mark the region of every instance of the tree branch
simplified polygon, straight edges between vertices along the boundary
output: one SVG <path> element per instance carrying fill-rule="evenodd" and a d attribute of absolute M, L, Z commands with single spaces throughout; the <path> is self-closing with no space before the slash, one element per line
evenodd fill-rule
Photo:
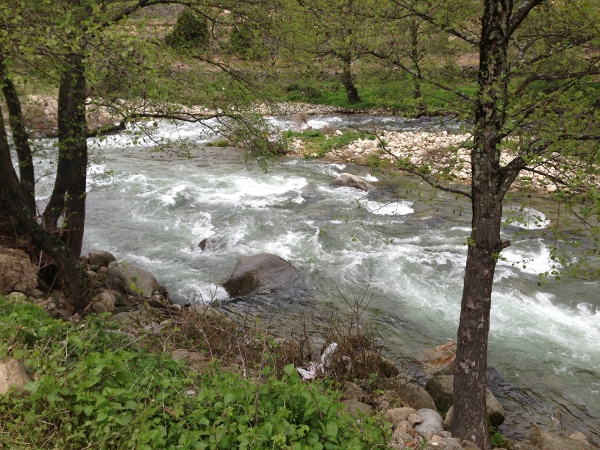
<path fill-rule="evenodd" d="M 593 75 L 600 74 L 600 68 L 592 66 L 588 70 L 584 71 L 576 72 L 568 73 L 570 72 L 565 72 L 546 74 L 533 74 L 523 81 L 519 87 L 515 91 L 514 95 L 519 96 L 525 88 L 531 83 L 535 81 L 553 81 L 571 79 L 579 79 L 584 77 L 588 75 Z"/>
<path fill-rule="evenodd" d="M 440 83 L 432 80 L 425 77 L 420 73 L 417 72 L 406 66 L 396 59 L 391 59 L 391 56 L 380 53 L 373 51 L 369 52 L 369 54 L 379 59 L 391 61 L 394 65 L 416 78 L 452 93 L 457 96 L 467 101 L 472 102 L 473 100 L 472 98 L 465 94 Z"/>
<path fill-rule="evenodd" d="M 406 10 L 439 28 L 440 28 L 439 22 L 433 17 L 429 15 L 416 10 L 413 6 L 407 4 L 401 1 L 393 0 L 393 3 L 402 8 Z M 447 25 L 443 25 L 442 27 L 444 31 L 455 36 L 460 39 L 474 46 L 479 46 L 479 41 L 468 36 L 458 31 L 454 28 Z"/>
<path fill-rule="evenodd" d="M 514 33 L 529 14 L 535 7 L 543 3 L 548 0 L 525 0 L 510 17 L 509 22 L 508 28 L 504 36 L 504 44 L 508 43 Z"/>

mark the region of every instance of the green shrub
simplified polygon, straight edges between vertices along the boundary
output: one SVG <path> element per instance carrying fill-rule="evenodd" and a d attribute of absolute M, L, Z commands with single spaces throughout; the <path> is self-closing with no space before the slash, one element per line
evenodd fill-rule
<path fill-rule="evenodd" d="M 197 16 L 195 12 L 186 7 L 179 15 L 176 23 L 171 33 L 166 36 L 165 43 L 170 46 L 176 48 L 192 48 L 203 49 L 207 48 L 210 34 L 206 20 Z"/>

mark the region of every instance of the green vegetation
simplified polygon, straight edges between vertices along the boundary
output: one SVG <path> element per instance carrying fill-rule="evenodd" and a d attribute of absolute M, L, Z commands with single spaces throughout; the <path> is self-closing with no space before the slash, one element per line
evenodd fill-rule
<path fill-rule="evenodd" d="M 166 36 L 165 43 L 171 47 L 180 48 L 189 48 L 204 49 L 208 46 L 209 38 L 209 30 L 205 19 L 198 17 L 190 8 L 185 8 L 179 15 L 176 23 L 171 33 Z"/>
<path fill-rule="evenodd" d="M 412 86 L 409 77 L 405 76 L 390 77 L 372 76 L 368 73 L 357 75 L 356 84 L 361 93 L 361 101 L 354 103 L 348 102 L 345 90 L 338 82 L 325 80 L 307 80 L 293 82 L 283 88 L 283 92 L 278 93 L 277 99 L 281 101 L 299 101 L 314 104 L 328 105 L 353 110 L 376 108 L 382 108 L 401 113 L 406 116 L 455 114 L 459 114 L 465 105 L 458 102 L 453 94 L 445 90 L 429 84 L 423 84 L 421 88 L 422 97 L 416 101 L 412 96 Z M 475 80 L 467 78 L 454 79 L 451 86 L 458 91 L 468 95 L 475 95 L 477 88 Z"/>
<path fill-rule="evenodd" d="M 306 149 L 305 155 L 309 158 L 323 157 L 331 151 L 345 146 L 358 139 L 375 139 L 375 136 L 362 131 L 344 131 L 341 135 L 333 134 L 327 134 L 320 130 L 309 129 L 301 132 L 286 131 L 282 134 L 284 139 L 298 138 L 303 141 Z"/>
<path fill-rule="evenodd" d="M 0 358 L 20 358 L 34 373 L 35 381 L 27 386 L 25 395 L 9 394 L 0 398 L 0 442 L 12 449 L 81 449 L 165 448 L 206 449 L 250 448 L 255 449 L 304 449 L 340 448 L 355 449 L 383 447 L 389 438 L 387 430 L 373 417 L 358 425 L 355 419 L 340 412 L 343 407 L 338 401 L 340 393 L 329 389 L 325 382 L 306 383 L 301 380 L 292 365 L 285 366 L 283 377 L 275 377 L 268 365 L 262 367 L 256 378 L 245 379 L 238 374 L 220 369 L 216 360 L 199 376 L 168 356 L 143 350 L 129 335 L 107 328 L 106 323 L 91 315 L 80 327 L 48 317 L 43 309 L 31 304 L 11 303 L 0 296 Z"/>

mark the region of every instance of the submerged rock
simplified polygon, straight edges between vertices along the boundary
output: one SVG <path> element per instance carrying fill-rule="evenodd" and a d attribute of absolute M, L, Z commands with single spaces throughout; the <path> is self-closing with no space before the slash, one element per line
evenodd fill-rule
<path fill-rule="evenodd" d="M 525 450 L 529 450 L 533 448 L 547 450 L 592 450 L 596 448 L 588 443 L 587 440 L 582 441 L 577 438 L 580 436 L 572 437 L 565 437 L 553 432 L 552 432 L 535 429 L 527 439 L 520 447 Z"/>
<path fill-rule="evenodd" d="M 262 293 L 289 287 L 298 287 L 304 284 L 302 275 L 296 268 L 283 259 L 278 256 L 273 254 L 264 253 L 250 256 L 242 257 L 237 264 L 233 272 L 229 278 L 223 285 L 229 296 L 233 298 L 242 297 L 253 294 Z"/>
<path fill-rule="evenodd" d="M 331 186 L 336 187 L 349 187 L 362 190 L 367 191 L 374 189 L 374 186 L 366 181 L 362 178 L 352 174 L 346 173 L 341 173 L 331 184 Z"/>

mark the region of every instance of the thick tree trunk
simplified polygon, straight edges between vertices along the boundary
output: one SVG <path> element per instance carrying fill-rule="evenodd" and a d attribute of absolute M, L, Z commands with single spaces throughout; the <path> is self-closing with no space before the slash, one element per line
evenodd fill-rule
<path fill-rule="evenodd" d="M 19 167 L 19 178 L 27 206 L 34 214 L 36 213 L 35 192 L 35 184 L 33 160 L 32 152 L 29 141 L 29 134 L 24 123 L 22 110 L 16 87 L 12 81 L 8 76 L 4 59 L 0 51 L 0 82 L 7 107 L 9 116 L 9 121 L 17 154 Z"/>
<path fill-rule="evenodd" d="M 503 184 L 505 180 L 500 167 L 500 149 L 505 121 L 503 108 L 507 93 L 507 79 L 508 75 L 507 50 L 508 40 L 503 38 L 509 25 L 512 0 L 486 0 L 482 26 L 482 35 L 480 46 L 479 92 L 476 104 L 475 119 L 474 147 L 471 153 L 472 175 L 472 230 L 469 243 L 457 340 L 458 345 L 455 364 L 453 393 L 454 397 L 454 411 L 452 428 L 453 436 L 471 441 L 484 450 L 490 449 L 485 401 L 486 387 L 487 351 L 493 278 L 498 254 L 508 244 L 500 241 L 500 229 L 502 218 Z"/>
<path fill-rule="evenodd" d="M 486 387 L 487 349 L 491 302 L 492 287 L 497 257 L 502 247 L 500 240 L 500 228 L 502 217 L 502 206 L 496 195 L 496 189 L 490 176 L 493 169 L 487 162 L 476 162 L 482 166 L 474 183 L 480 184 L 473 192 L 472 205 L 473 217 L 465 274 L 459 327 L 457 335 L 457 349 L 454 379 L 454 416 L 452 430 L 454 436 L 473 442 L 482 449 L 489 449 L 489 444 L 486 408 Z M 486 158 L 487 149 L 477 153 L 481 160 Z M 489 144 L 481 142 L 482 147 Z"/>
<path fill-rule="evenodd" d="M 61 235 L 74 255 L 78 257 L 81 252 L 85 218 L 86 174 L 88 159 L 87 136 L 87 126 L 85 113 L 86 85 L 83 61 L 83 55 L 75 53 L 67 56 L 67 63 L 60 81 L 58 104 L 58 145 L 59 151 L 56 178 L 53 191 L 44 213 L 44 225 L 48 231 L 55 232 L 58 228 L 58 221 L 61 216 L 63 220 Z"/>
<path fill-rule="evenodd" d="M 79 260 L 78 256 L 73 255 L 65 243 L 56 236 L 43 229 L 38 223 L 33 212 L 27 205 L 27 197 L 13 168 L 2 112 L 0 108 L 0 180 L 0 205 L 17 223 L 19 228 L 33 243 L 37 247 L 52 257 L 60 272 L 68 289 L 68 294 L 72 299 L 74 308 L 78 311 L 82 311 L 87 305 L 87 278 Z"/>
<path fill-rule="evenodd" d="M 358 91 L 354 84 L 353 79 L 351 67 L 351 61 L 349 58 L 344 60 L 344 64 L 342 73 L 341 78 L 342 83 L 346 91 L 348 103 L 352 104 L 359 103 L 361 99 L 358 93 Z"/>

